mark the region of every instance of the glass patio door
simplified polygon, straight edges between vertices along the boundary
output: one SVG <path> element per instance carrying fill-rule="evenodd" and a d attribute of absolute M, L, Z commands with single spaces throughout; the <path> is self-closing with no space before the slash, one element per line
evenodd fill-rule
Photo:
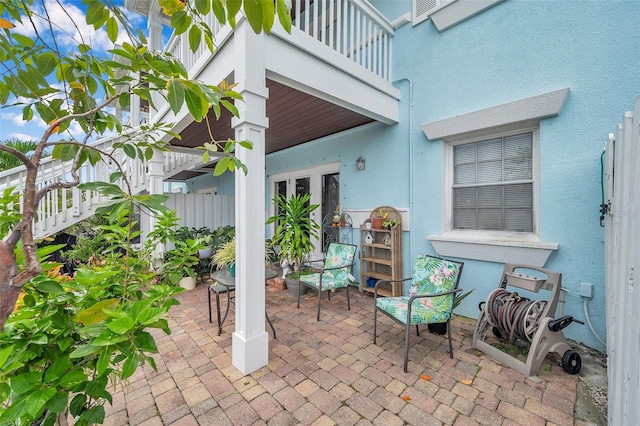
<path fill-rule="evenodd" d="M 339 199 L 335 183 L 339 176 L 340 164 L 318 166 L 318 167 L 273 175 L 269 178 L 270 186 L 270 192 L 269 196 L 271 200 L 278 194 L 284 195 L 288 198 L 292 195 L 297 195 L 310 194 L 310 203 L 321 205 L 311 215 L 311 219 L 315 221 L 320 227 L 318 234 L 319 238 L 314 241 L 315 251 L 309 256 L 313 259 L 318 259 L 322 258 L 323 245 L 322 244 L 322 229 L 323 215 L 329 211 L 333 212 Z M 334 183 L 330 191 L 331 196 L 327 197 L 327 192 L 326 183 L 330 181 Z M 271 205 L 271 214 L 275 214 L 277 206 Z M 328 176 L 332 177 L 330 180 Z"/>

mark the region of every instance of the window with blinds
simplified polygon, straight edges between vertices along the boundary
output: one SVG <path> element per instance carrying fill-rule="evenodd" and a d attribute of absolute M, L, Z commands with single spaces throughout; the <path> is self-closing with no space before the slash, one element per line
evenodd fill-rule
<path fill-rule="evenodd" d="M 533 211 L 532 132 L 457 145 L 454 146 L 453 229 L 486 230 L 498 230 L 518 232 L 533 232 Z"/>

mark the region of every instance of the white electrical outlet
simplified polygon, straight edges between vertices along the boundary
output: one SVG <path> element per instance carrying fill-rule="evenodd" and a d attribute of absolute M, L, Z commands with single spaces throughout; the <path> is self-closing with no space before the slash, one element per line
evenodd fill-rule
<path fill-rule="evenodd" d="M 580 295 L 583 297 L 590 299 L 593 297 L 593 284 L 591 283 L 585 282 L 581 282 L 580 284 L 579 282 L 580 288 Z"/>

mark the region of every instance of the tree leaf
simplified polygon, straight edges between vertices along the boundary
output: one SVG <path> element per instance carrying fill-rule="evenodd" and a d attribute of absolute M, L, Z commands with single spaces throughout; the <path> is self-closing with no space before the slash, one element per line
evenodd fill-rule
<path fill-rule="evenodd" d="M 263 27 L 263 2 L 256 0 L 244 0 L 244 11 L 247 19 L 251 27 L 256 34 L 260 33 Z"/>
<path fill-rule="evenodd" d="M 49 399 L 45 405 L 46 409 L 55 413 L 63 412 L 66 408 L 68 401 L 68 393 L 59 391 Z"/>
<path fill-rule="evenodd" d="M 115 18 L 111 17 L 107 20 L 106 25 L 106 29 L 109 40 L 114 44 L 117 40 L 119 32 L 118 28 L 118 24 Z"/>
<path fill-rule="evenodd" d="M 86 401 L 86 397 L 87 398 L 85 394 L 80 393 L 75 396 L 71 402 L 69 408 L 70 412 L 72 416 L 76 416 L 80 415 L 85 408 Z"/>
<path fill-rule="evenodd" d="M 220 23 L 224 25 L 226 22 L 226 17 L 224 9 L 222 2 L 222 0 L 213 0 L 213 6 L 212 4 L 214 14 L 216 18 Z"/>
<path fill-rule="evenodd" d="M 45 280 L 47 281 L 42 281 L 34 285 L 38 290 L 44 293 L 57 294 L 61 294 L 65 292 L 62 286 L 55 281 L 51 280 Z"/>
<path fill-rule="evenodd" d="M 16 26 L 9 21 L 4 18 L 1 18 L 0 16 L 0 28 L 5 29 L 10 29 L 15 27 Z"/>
<path fill-rule="evenodd" d="M 131 354 L 125 361 L 122 366 L 122 373 L 121 377 L 123 380 L 129 377 L 134 373 L 137 368 L 138 364 L 138 359 L 136 355 L 135 354 Z"/>
<path fill-rule="evenodd" d="M 106 319 L 107 315 L 103 311 L 108 308 L 112 308 L 116 306 L 119 299 L 113 298 L 111 299 L 107 299 L 100 301 L 88 308 L 78 313 L 75 318 L 77 321 L 85 325 L 94 324 L 102 321 Z"/>
<path fill-rule="evenodd" d="M 35 59 L 36 64 L 40 72 L 41 73 L 46 76 L 54 70 L 58 62 L 56 55 L 50 52 L 45 52 L 42 54 L 37 56 Z"/>
<path fill-rule="evenodd" d="M 196 122 L 202 121 L 208 110 L 208 104 L 203 100 L 202 93 L 197 86 L 193 86 L 188 88 L 185 92 L 185 96 L 187 107 Z"/>
<path fill-rule="evenodd" d="M 283 29 L 289 33 L 291 33 L 292 22 L 292 18 L 290 12 L 290 11 L 287 7 L 285 0 L 276 0 L 276 4 L 277 12 L 280 24 L 282 25 Z"/>
<path fill-rule="evenodd" d="M 12 353 L 14 349 L 14 345 L 10 345 L 0 350 L 0 369 L 5 364 L 9 357 Z"/>
<path fill-rule="evenodd" d="M 103 18 L 104 9 L 99 2 L 90 2 L 87 7 L 86 16 L 85 21 L 86 19 L 87 24 L 94 25 L 100 25 L 98 24 Z"/>
<path fill-rule="evenodd" d="M 270 1 L 260 2 L 262 6 L 262 26 L 265 33 L 269 34 L 273 25 L 275 17 L 275 7 L 274 2 Z"/>
<path fill-rule="evenodd" d="M 44 379 L 44 383 L 48 383 L 53 381 L 63 376 L 66 372 L 70 366 L 69 358 L 63 356 L 57 359 L 49 366 L 45 372 Z"/>
<path fill-rule="evenodd" d="M 134 322 L 132 318 L 126 315 L 125 317 L 117 319 L 108 323 L 107 328 L 113 332 L 120 335 L 126 333 L 131 330 L 134 326 Z"/>
<path fill-rule="evenodd" d="M 111 359 L 112 350 L 106 346 L 100 354 L 96 366 L 98 376 L 102 376 L 109 366 Z"/>
<path fill-rule="evenodd" d="M 176 114 L 180 111 L 185 99 L 185 91 L 181 81 L 177 79 L 170 79 L 167 83 L 167 98 L 172 111 Z"/>
<path fill-rule="evenodd" d="M 98 352 L 100 349 L 97 345 L 87 344 L 85 345 L 80 346 L 68 355 L 71 358 L 82 358 L 91 355 Z"/>
<path fill-rule="evenodd" d="M 210 12 L 211 8 L 211 0 L 195 0 L 195 7 L 198 12 L 203 15 L 207 15 Z"/>
<path fill-rule="evenodd" d="M 87 380 L 87 377 L 80 367 L 70 371 L 66 374 L 60 379 L 60 385 L 66 388 L 68 388 L 76 384 Z"/>
<path fill-rule="evenodd" d="M 240 10 L 242 6 L 242 0 L 228 0 L 226 1 L 227 13 L 228 19 L 232 28 L 235 28 L 235 16 Z"/>
<path fill-rule="evenodd" d="M 189 38 L 188 36 L 190 50 L 195 53 L 199 46 L 202 40 L 202 32 L 200 28 L 196 26 L 192 26 L 190 30 L 189 31 Z"/>
<path fill-rule="evenodd" d="M 135 146 L 128 144 L 126 144 L 122 146 L 124 153 L 130 158 L 135 159 L 136 157 L 136 151 Z"/>
<path fill-rule="evenodd" d="M 178 11 L 172 14 L 171 21 L 171 26 L 175 29 L 174 34 L 179 35 L 183 33 L 188 30 L 191 24 L 192 20 L 190 16 L 184 11 Z"/>
<path fill-rule="evenodd" d="M 46 388 L 30 394 L 26 397 L 26 404 L 25 404 L 27 411 L 33 418 L 37 419 L 41 415 L 47 401 L 56 394 L 56 390 L 52 388 Z"/>
<path fill-rule="evenodd" d="M 86 420 L 87 423 L 91 425 L 96 424 L 101 424 L 104 422 L 105 414 L 104 405 L 97 405 L 86 411 L 81 415 L 81 419 Z"/>
<path fill-rule="evenodd" d="M 57 158 L 63 161 L 67 161 L 72 160 L 75 156 L 79 148 L 78 146 L 74 145 L 60 143 L 55 145 L 52 151 L 52 157 Z"/>
<path fill-rule="evenodd" d="M 121 171 L 117 171 L 117 172 L 112 173 L 109 178 L 110 183 L 114 183 L 115 182 L 123 177 L 123 173 Z"/>

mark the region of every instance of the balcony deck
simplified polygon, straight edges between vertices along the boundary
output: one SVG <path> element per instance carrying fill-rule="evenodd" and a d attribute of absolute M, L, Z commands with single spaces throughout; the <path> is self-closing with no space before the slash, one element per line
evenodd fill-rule
<path fill-rule="evenodd" d="M 291 33 L 287 33 L 276 23 L 269 36 L 264 35 L 263 65 L 265 72 L 268 95 L 266 106 L 269 126 L 266 132 L 266 154 L 376 121 L 388 124 L 398 123 L 399 118 L 398 105 L 399 91 L 392 83 L 391 69 L 393 32 L 391 24 L 366 1 L 352 0 L 294 0 L 292 9 L 293 25 Z M 180 59 L 188 70 L 191 77 L 216 84 L 223 80 L 234 82 L 239 53 L 252 49 L 227 26 L 221 26 L 211 18 L 208 23 L 216 33 L 216 50 L 212 52 L 202 46 L 194 53 L 189 50 L 186 34 L 170 38 L 165 50 Z M 183 139 L 170 141 L 172 145 L 193 148 L 209 138 L 204 125 L 193 123 L 187 114 L 172 115 L 165 103 L 158 99 L 157 105 L 161 105 L 152 120 L 178 122 L 176 129 L 181 133 Z M 230 114 L 224 114 L 217 122 L 211 114 L 214 138 L 221 140 L 234 137 Z"/>

